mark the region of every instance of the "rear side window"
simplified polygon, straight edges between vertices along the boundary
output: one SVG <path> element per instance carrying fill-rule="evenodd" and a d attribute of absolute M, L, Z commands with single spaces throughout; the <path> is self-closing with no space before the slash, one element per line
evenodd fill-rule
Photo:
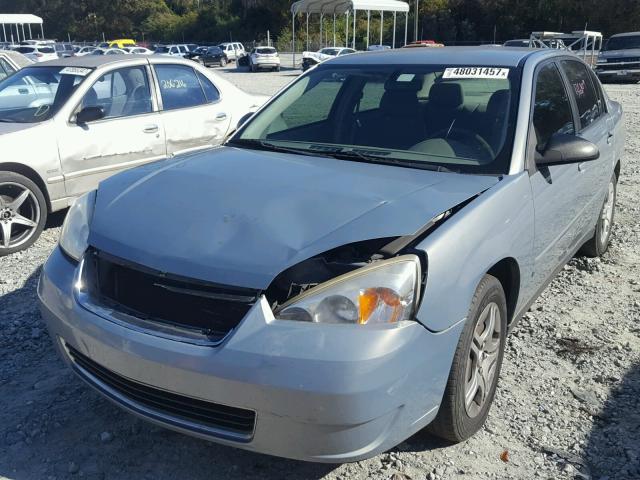
<path fill-rule="evenodd" d="M 218 101 L 220 97 L 220 94 L 218 90 L 214 85 L 209 79 L 199 72 L 197 72 L 198 79 L 200 80 L 203 89 L 208 103 L 212 103 Z"/>
<path fill-rule="evenodd" d="M 0 57 L 0 80 L 3 80 L 13 73 L 15 73 L 15 69 L 4 59 Z"/>
<path fill-rule="evenodd" d="M 191 107 L 206 104 L 207 100 L 200 82 L 193 69 L 187 66 L 177 65 L 156 65 L 155 70 L 159 81 L 164 110 L 169 110 Z"/>
<path fill-rule="evenodd" d="M 575 134 L 575 129 L 570 101 L 560 74 L 555 64 L 547 64 L 539 71 L 536 83 L 535 102 L 533 116 L 533 124 L 538 141 L 538 146 L 544 148 L 551 137 L 556 133 L 569 134 Z"/>
<path fill-rule="evenodd" d="M 571 60 L 563 60 L 561 63 L 571 86 L 572 94 L 576 100 L 582 129 L 586 128 L 598 119 L 601 113 L 601 103 L 599 100 L 590 75 L 585 65 L 579 62 Z"/>

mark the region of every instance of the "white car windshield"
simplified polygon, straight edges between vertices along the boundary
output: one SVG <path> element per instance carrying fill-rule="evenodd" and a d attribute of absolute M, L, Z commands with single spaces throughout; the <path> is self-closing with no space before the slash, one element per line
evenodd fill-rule
<path fill-rule="evenodd" d="M 319 53 L 326 55 L 335 56 L 337 56 L 340 50 L 336 48 L 323 48 L 325 49 L 321 49 Z"/>
<path fill-rule="evenodd" d="M 516 113 L 521 71 L 516 68 L 433 65 L 360 65 L 346 66 L 325 64 L 299 79 L 248 122 L 229 143 L 252 148 L 268 148 L 376 163 L 393 164 L 421 168 L 492 174 L 508 172 Z"/>
<path fill-rule="evenodd" d="M 31 123 L 38 123 L 49 119 L 62 107 L 78 86 L 92 70 L 88 68 L 54 66 L 42 67 L 28 67 L 0 82 L 0 122 Z"/>

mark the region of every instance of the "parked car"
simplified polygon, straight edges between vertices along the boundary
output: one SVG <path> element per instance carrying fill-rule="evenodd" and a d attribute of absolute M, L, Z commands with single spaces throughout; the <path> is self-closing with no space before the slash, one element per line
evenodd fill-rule
<path fill-rule="evenodd" d="M 12 75 L 25 66 L 32 65 L 34 61 L 32 61 L 20 53 L 13 51 L 0 51 L 0 81 Z"/>
<path fill-rule="evenodd" d="M 256 72 L 263 69 L 267 69 L 273 71 L 280 71 L 280 60 L 279 55 L 276 49 L 272 47 L 256 47 L 251 52 L 249 56 L 249 67 L 252 72 Z"/>
<path fill-rule="evenodd" d="M 122 49 L 126 47 L 132 47 L 136 45 L 136 44 L 135 40 L 131 39 L 117 39 L 109 42 L 108 43 L 107 48 L 118 48 Z"/>
<path fill-rule="evenodd" d="M 123 47 L 125 48 L 121 49 L 130 54 L 150 55 L 154 53 L 155 52 L 145 47 L 135 46 L 131 46 L 133 47 Z"/>
<path fill-rule="evenodd" d="M 180 57 L 184 57 L 189 51 L 186 45 L 182 44 L 175 45 L 158 45 L 155 50 L 153 54 L 162 55 Z"/>
<path fill-rule="evenodd" d="M 198 61 L 205 66 L 220 65 L 218 66 L 222 67 L 226 66 L 228 62 L 225 52 L 217 46 L 213 46 L 209 47 L 201 47 L 204 49 L 199 54 L 192 58 L 193 60 Z"/>
<path fill-rule="evenodd" d="M 321 49 L 317 52 L 304 51 L 302 55 L 302 69 L 305 71 L 316 65 L 334 57 L 356 53 L 356 50 L 350 48 L 340 47 L 329 47 Z"/>
<path fill-rule="evenodd" d="M 391 46 L 387 45 L 382 45 L 379 44 L 375 45 L 369 45 L 369 48 L 368 46 L 367 51 L 373 51 L 386 50 L 390 50 L 391 48 Z"/>
<path fill-rule="evenodd" d="M 599 54 L 595 70 L 598 76 L 602 81 L 607 82 L 617 81 L 622 82 L 636 82 L 640 81 L 640 32 L 630 32 L 612 36 Z"/>
<path fill-rule="evenodd" d="M 75 53 L 76 56 L 82 56 L 90 54 L 98 48 L 99 47 L 93 46 L 85 46 L 81 47 L 78 47 L 77 51 Z"/>
<path fill-rule="evenodd" d="M 463 441 L 483 426 L 496 391 L 507 335 L 556 273 L 581 248 L 587 255 L 602 255 L 609 245 L 624 138 L 621 105 L 609 99 L 591 69 L 575 56 L 560 51 L 449 47 L 339 56 L 302 75 L 250 118 L 224 147 L 132 170 L 111 178 L 75 202 L 66 219 L 59 243 L 42 269 L 38 291 L 42 312 L 57 351 L 76 374 L 122 408 L 163 426 L 255 452 L 319 462 L 351 462 L 386 451 L 424 427 L 450 441 Z"/>
<path fill-rule="evenodd" d="M 45 64 L 26 67 L 0 83 L 0 149 L 3 153 L 0 165 L 0 256 L 27 248 L 38 238 L 49 213 L 68 207 L 76 196 L 95 188 L 98 182 L 121 170 L 190 151 L 217 145 L 235 128 L 240 118 L 258 107 L 266 99 L 247 94 L 200 66 L 186 60 L 155 56 L 101 55 L 52 60 Z"/>
<path fill-rule="evenodd" d="M 116 48 L 105 48 L 107 49 L 99 48 L 94 49 L 89 55 L 95 56 L 108 55 L 125 55 L 130 53 L 126 51 L 127 50 Z"/>
<path fill-rule="evenodd" d="M 218 45 L 219 48 L 224 52 L 226 56 L 228 61 L 236 61 L 241 58 L 247 55 L 244 47 L 242 43 L 236 42 L 226 42 Z"/>
<path fill-rule="evenodd" d="M 186 44 L 186 46 L 189 52 L 192 52 L 198 48 L 200 47 L 196 44 L 190 43 L 192 44 Z"/>
<path fill-rule="evenodd" d="M 69 43 L 54 43 L 53 46 L 58 57 L 61 58 L 70 57 L 75 55 L 75 53 L 73 45 Z"/>
<path fill-rule="evenodd" d="M 535 44 L 538 40 L 522 39 L 512 39 L 504 42 L 503 46 L 506 47 L 532 48 L 539 48 L 539 46 Z"/>
<path fill-rule="evenodd" d="M 42 62 L 57 59 L 58 57 L 57 53 L 52 45 L 36 45 L 32 46 L 20 46 L 14 50 L 23 55 L 34 62 Z"/>

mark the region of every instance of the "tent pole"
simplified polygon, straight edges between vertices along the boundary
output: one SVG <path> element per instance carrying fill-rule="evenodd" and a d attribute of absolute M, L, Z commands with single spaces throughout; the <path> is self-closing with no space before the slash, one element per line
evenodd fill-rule
<path fill-rule="evenodd" d="M 322 12 L 320 15 L 320 48 L 323 48 L 324 44 L 323 43 L 323 19 L 324 15 Z"/>
<path fill-rule="evenodd" d="M 22 33 L 23 37 L 23 40 L 26 40 L 25 30 L 24 28 L 24 24 L 21 24 Z"/>
<path fill-rule="evenodd" d="M 381 11 L 380 13 L 381 17 L 380 30 L 380 45 L 382 45 L 383 41 L 383 29 L 384 15 L 384 11 Z"/>
<path fill-rule="evenodd" d="M 396 19 L 397 13 L 398 12 L 394 11 L 393 24 L 393 34 L 392 45 L 392 49 L 395 49 L 396 47 Z"/>
<path fill-rule="evenodd" d="M 295 31 L 295 12 L 292 12 L 292 39 L 293 59 L 293 64 L 292 66 L 295 70 L 296 64 L 296 52 Z"/>
<path fill-rule="evenodd" d="M 356 16 L 357 12 L 354 8 L 353 15 L 353 47 L 352 47 L 355 51 L 356 47 Z"/>
<path fill-rule="evenodd" d="M 32 35 L 31 24 L 28 24 L 29 38 L 30 39 L 32 39 Z"/>
<path fill-rule="evenodd" d="M 406 47 L 407 43 L 408 27 L 408 10 L 405 14 L 405 27 L 404 44 Z"/>
<path fill-rule="evenodd" d="M 346 11 L 345 14 L 345 20 L 346 18 L 345 25 L 345 47 L 348 47 L 349 43 L 349 11 Z"/>
<path fill-rule="evenodd" d="M 309 12 L 307 12 L 306 15 L 306 50 L 308 51 L 310 47 L 309 46 Z"/>
<path fill-rule="evenodd" d="M 336 15 L 334 12 L 333 17 L 333 46 L 336 47 Z"/>
<path fill-rule="evenodd" d="M 43 23 L 39 24 L 41 25 L 41 39 L 44 40 L 44 34 L 43 27 Z"/>
<path fill-rule="evenodd" d="M 5 25 L 3 22 L 2 26 L 3 32 L 4 42 L 7 42 L 7 38 L 6 33 Z"/>
<path fill-rule="evenodd" d="M 370 29 L 370 10 L 367 10 L 367 30 L 366 49 L 368 50 L 369 45 Z"/>

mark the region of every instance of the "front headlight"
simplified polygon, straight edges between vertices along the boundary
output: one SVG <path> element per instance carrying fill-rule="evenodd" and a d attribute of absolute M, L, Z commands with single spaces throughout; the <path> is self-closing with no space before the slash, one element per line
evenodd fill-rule
<path fill-rule="evenodd" d="M 420 289 L 420 261 L 415 255 L 405 255 L 387 260 L 373 263 L 314 287 L 286 303 L 275 312 L 275 319 L 321 323 L 369 325 L 374 324 L 396 324 L 404 320 L 413 320 Z"/>
<path fill-rule="evenodd" d="M 60 246 L 66 254 L 78 261 L 80 260 L 88 246 L 88 241 L 89 229 L 95 205 L 96 191 L 94 190 L 76 199 L 70 208 L 64 222 L 59 242 Z"/>

